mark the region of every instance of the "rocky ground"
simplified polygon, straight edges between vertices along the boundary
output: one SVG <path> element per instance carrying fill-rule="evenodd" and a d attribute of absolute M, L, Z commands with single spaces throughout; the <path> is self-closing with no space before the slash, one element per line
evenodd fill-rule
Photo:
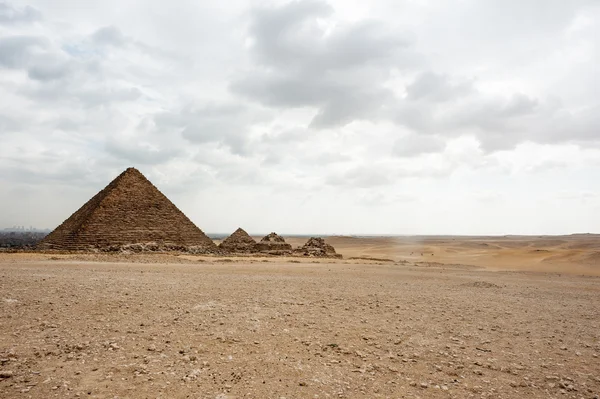
<path fill-rule="evenodd" d="M 161 256 L 103 257 L 0 254 L 0 397 L 9 398 L 359 398 L 597 398 L 600 393 L 600 278 L 555 273 L 493 272 L 473 267 L 358 260 L 262 259 L 228 259 Z"/>

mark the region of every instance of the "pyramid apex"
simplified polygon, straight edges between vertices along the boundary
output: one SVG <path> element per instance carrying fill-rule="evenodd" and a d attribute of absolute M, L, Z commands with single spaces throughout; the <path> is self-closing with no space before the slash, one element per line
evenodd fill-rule
<path fill-rule="evenodd" d="M 115 180 L 121 180 L 119 179 L 125 176 L 133 177 L 139 179 L 141 178 L 147 180 L 147 179 L 144 174 L 140 172 L 137 168 L 133 167 L 129 167 L 123 171 Z"/>

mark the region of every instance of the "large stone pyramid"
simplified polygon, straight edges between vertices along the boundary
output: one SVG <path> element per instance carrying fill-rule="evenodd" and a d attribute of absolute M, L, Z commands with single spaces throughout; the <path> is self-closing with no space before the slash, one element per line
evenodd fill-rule
<path fill-rule="evenodd" d="M 257 251 L 256 245 L 256 241 L 245 231 L 241 228 L 238 228 L 237 230 L 224 240 L 223 240 L 219 246 L 219 248 L 229 252 L 238 253 L 251 253 Z"/>
<path fill-rule="evenodd" d="M 163 194 L 135 168 L 128 168 L 41 241 L 37 248 L 43 249 L 72 250 L 118 250 L 124 248 L 160 250 L 162 249 L 189 250 L 199 253 L 212 253 L 218 251 L 216 245 Z"/>

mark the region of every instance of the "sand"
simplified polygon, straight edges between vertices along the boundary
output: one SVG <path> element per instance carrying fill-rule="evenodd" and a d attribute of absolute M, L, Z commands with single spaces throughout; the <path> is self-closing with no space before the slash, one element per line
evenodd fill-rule
<path fill-rule="evenodd" d="M 426 238 L 328 238 L 345 259 L 249 258 L 237 257 L 223 258 L 163 255 L 99 255 L 0 254 L 0 397 L 5 398 L 322 398 L 593 398 L 600 394 L 600 286 L 597 237 L 589 236 L 550 238 L 513 237 L 501 238 L 430 237 Z M 285 238 L 296 247 L 307 239 Z"/>

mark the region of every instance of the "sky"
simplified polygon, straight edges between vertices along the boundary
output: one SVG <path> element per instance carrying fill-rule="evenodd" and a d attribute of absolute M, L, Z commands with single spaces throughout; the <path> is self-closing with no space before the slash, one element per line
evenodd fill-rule
<path fill-rule="evenodd" d="M 54 0 L 0 1 L 0 228 L 16 225 L 55 228 L 127 167 L 135 166 L 205 232 L 228 233 L 240 226 L 252 233 L 313 234 L 568 234 L 600 231 L 600 3 L 596 0 L 381 0 L 213 1 L 177 0 Z"/>

